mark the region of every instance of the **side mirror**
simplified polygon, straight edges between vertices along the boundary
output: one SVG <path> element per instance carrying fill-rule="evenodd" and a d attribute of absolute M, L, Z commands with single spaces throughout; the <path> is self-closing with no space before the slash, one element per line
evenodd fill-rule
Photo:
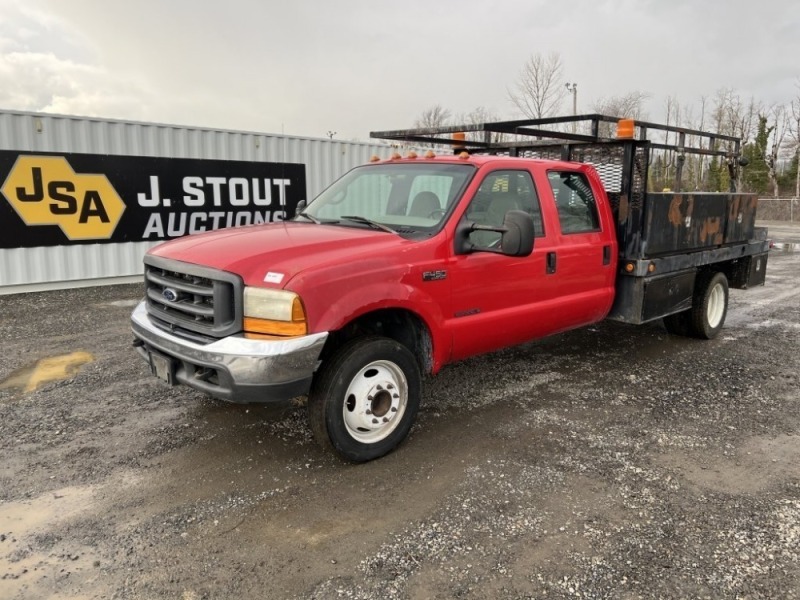
<path fill-rule="evenodd" d="M 296 206 L 295 211 L 292 217 L 296 217 L 299 214 L 306 208 L 307 204 L 306 199 L 301 199 Z"/>
<path fill-rule="evenodd" d="M 533 249 L 535 232 L 532 217 L 526 212 L 519 210 L 510 210 L 505 215 L 503 225 L 499 226 L 484 225 L 465 220 L 460 222 L 455 233 L 455 250 L 457 254 L 467 254 L 473 252 L 487 252 L 501 254 L 508 256 L 522 257 L 530 255 Z M 501 234 L 499 248 L 477 246 L 470 241 L 470 234 L 475 231 L 489 231 Z"/>
<path fill-rule="evenodd" d="M 502 236 L 501 241 L 501 250 L 503 254 L 509 256 L 522 257 L 529 256 L 533 251 L 535 233 L 533 221 L 531 215 L 521 210 L 512 210 L 507 212 L 504 219 Z"/>

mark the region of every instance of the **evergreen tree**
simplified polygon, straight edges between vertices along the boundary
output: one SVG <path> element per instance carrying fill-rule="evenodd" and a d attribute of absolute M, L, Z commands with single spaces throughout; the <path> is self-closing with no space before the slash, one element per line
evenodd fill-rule
<path fill-rule="evenodd" d="M 796 189 L 796 178 L 798 170 L 798 162 L 800 162 L 800 147 L 794 153 L 790 162 L 783 170 L 779 177 L 779 186 L 784 196 L 787 195 L 794 196 Z"/>
<path fill-rule="evenodd" d="M 766 163 L 767 149 L 769 136 L 773 128 L 767 126 L 767 117 L 759 114 L 757 133 L 755 139 L 744 146 L 742 153 L 749 163 L 744 169 L 743 180 L 744 191 L 752 192 L 760 195 L 769 194 L 769 179 L 768 168 Z"/>
<path fill-rule="evenodd" d="M 707 191 L 717 192 L 722 190 L 723 183 L 722 178 L 722 169 L 727 170 L 724 162 L 721 162 L 718 156 L 713 156 L 708 167 L 708 178 Z M 726 179 L 726 186 L 727 184 L 727 177 Z"/>

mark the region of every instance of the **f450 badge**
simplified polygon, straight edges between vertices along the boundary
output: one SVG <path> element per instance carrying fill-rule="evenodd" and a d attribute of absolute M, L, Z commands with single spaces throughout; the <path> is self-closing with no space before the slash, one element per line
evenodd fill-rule
<path fill-rule="evenodd" d="M 28 226 L 45 225 L 58 226 L 69 240 L 110 239 L 125 209 L 124 203 L 105 175 L 75 173 L 65 157 L 39 156 L 26 156 L 19 156 L 0 190 L 19 216 Z"/>

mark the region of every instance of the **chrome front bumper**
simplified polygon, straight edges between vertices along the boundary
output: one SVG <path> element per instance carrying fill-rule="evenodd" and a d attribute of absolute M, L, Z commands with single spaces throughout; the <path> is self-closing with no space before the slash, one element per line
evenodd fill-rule
<path fill-rule="evenodd" d="M 205 345 L 193 342 L 174 335 L 155 325 L 148 314 L 145 301 L 134 309 L 131 320 L 137 350 L 157 374 L 171 383 L 181 383 L 220 399 L 238 403 L 280 401 L 307 394 L 324 344 L 328 336 L 327 332 L 282 340 L 251 340 L 239 335 L 229 336 Z M 160 365 L 168 365 L 168 369 L 154 367 L 155 361 Z"/>

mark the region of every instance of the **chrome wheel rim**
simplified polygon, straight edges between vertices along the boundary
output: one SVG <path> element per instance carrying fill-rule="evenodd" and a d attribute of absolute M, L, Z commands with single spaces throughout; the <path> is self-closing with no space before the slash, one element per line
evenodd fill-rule
<path fill-rule="evenodd" d="M 350 383 L 344 397 L 343 410 L 344 423 L 348 433 L 354 439 L 363 443 L 376 443 L 388 437 L 401 424 L 408 402 L 408 384 L 402 369 L 392 361 L 381 360 L 370 363 L 359 370 Z"/>
<path fill-rule="evenodd" d="M 724 314 L 725 304 L 725 291 L 722 283 L 717 283 L 710 291 L 707 307 L 706 315 L 709 327 L 713 329 L 717 328 L 721 323 Z"/>

